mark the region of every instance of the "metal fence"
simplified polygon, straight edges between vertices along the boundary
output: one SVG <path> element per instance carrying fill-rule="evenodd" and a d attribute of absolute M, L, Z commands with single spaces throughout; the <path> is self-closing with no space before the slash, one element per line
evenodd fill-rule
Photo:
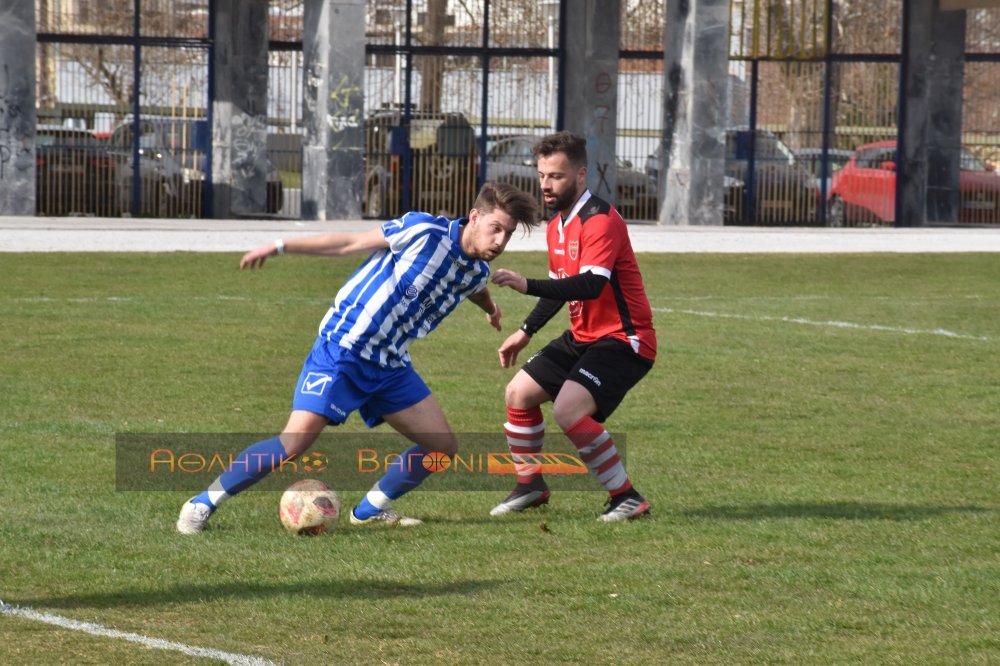
<path fill-rule="evenodd" d="M 732 140 L 727 147 L 727 179 L 744 181 L 730 213 L 734 223 L 751 224 L 887 225 L 896 223 L 896 173 L 900 86 L 903 75 L 904 0 L 889 0 L 878 3 L 850 3 L 831 0 L 735 0 L 730 4 L 732 117 L 738 139 L 744 127 L 751 145 L 744 156 Z M 996 173 L 999 131 L 997 77 L 1000 72 L 1000 10 L 976 9 L 967 11 L 965 81 L 963 99 L 963 145 L 954 147 L 960 167 L 958 223 L 1000 224 L 1000 180 Z M 771 158 L 759 143 L 778 144 L 782 157 Z M 811 182 L 812 196 L 803 195 L 802 182 Z M 795 162 L 782 158 L 790 152 Z"/>
<path fill-rule="evenodd" d="M 37 59 L 37 110 L 39 126 L 38 211 L 44 214 L 148 215 L 198 217 L 204 212 L 206 154 L 210 143 L 204 121 L 208 103 L 209 1 L 149 0 L 119 0 L 107 2 L 36 0 L 38 38 Z M 92 137 L 85 150 L 79 147 L 85 133 Z"/>
<path fill-rule="evenodd" d="M 903 2 L 850 3 L 833 0 L 732 0 L 730 7 L 730 63 L 727 107 L 726 224 L 886 224 L 895 220 L 893 164 L 901 77 Z M 381 219 L 414 207 L 456 215 L 466 212 L 482 179 L 506 179 L 539 194 L 529 148 L 532 138 L 560 127 L 560 12 L 573 11 L 573 4 L 552 0 L 368 0 L 365 86 L 366 156 L 364 214 Z M 210 214 L 211 143 L 206 124 L 211 77 L 210 0 L 35 0 L 38 19 L 39 212 L 44 214 L 153 215 L 199 216 Z M 617 118 L 618 188 L 616 203 L 629 220 L 656 220 L 663 193 L 656 191 L 662 131 L 664 1 L 622 0 Z M 963 123 L 962 222 L 998 223 L 994 165 L 1000 161 L 1000 10 L 968 10 Z M 268 150 L 278 195 L 269 199 L 271 213 L 292 218 L 300 216 L 302 168 L 302 0 L 269 0 L 269 36 Z M 845 206 L 838 170 L 856 154 L 854 189 L 872 205 Z"/>

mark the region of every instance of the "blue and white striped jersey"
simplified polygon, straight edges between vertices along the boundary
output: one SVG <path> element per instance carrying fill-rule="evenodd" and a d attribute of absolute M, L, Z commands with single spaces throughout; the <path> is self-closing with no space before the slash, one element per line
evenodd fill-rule
<path fill-rule="evenodd" d="M 386 223 L 381 227 L 390 247 L 373 253 L 355 272 L 341 289 L 320 325 L 319 335 L 326 340 L 351 350 L 360 356 L 384 366 L 403 367 L 411 361 L 407 348 L 414 339 L 426 336 L 463 300 L 487 286 L 490 269 L 486 261 L 468 257 L 460 247 L 459 230 L 465 219 L 450 220 L 425 213 L 411 212 L 398 219 Z"/>

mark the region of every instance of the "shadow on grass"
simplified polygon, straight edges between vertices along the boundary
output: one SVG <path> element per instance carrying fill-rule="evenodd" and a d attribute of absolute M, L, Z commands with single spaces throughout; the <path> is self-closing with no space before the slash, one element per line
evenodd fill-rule
<path fill-rule="evenodd" d="M 850 520 L 874 520 L 907 521 L 921 520 L 943 515 L 959 513 L 979 513 L 992 512 L 993 509 L 976 506 L 934 506 L 849 502 L 804 502 L 800 503 L 757 504 L 712 506 L 687 511 L 683 514 L 690 517 L 729 520 L 756 520 L 772 518 L 820 518 Z"/>
<path fill-rule="evenodd" d="M 484 588 L 497 589 L 510 581 L 504 580 L 462 580 L 440 583 L 421 584 L 351 579 L 313 580 L 290 583 L 252 583 L 245 581 L 176 585 L 157 589 L 139 588 L 67 595 L 62 597 L 43 597 L 19 600 L 4 599 L 11 603 L 29 606 L 37 610 L 47 610 L 81 608 L 148 607 L 212 600 L 239 599 L 258 599 L 271 597 L 301 595 L 306 597 L 337 598 L 356 598 L 372 600 L 402 598 L 418 598 L 473 594 Z"/>

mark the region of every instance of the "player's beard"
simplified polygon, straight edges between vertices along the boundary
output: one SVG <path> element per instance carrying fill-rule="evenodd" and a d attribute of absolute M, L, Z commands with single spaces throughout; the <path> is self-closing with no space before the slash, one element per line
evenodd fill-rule
<path fill-rule="evenodd" d="M 575 186 L 573 188 L 562 193 L 562 195 L 553 195 L 556 197 L 553 204 L 545 203 L 551 214 L 553 214 L 570 208 L 577 200 L 581 193 Z"/>

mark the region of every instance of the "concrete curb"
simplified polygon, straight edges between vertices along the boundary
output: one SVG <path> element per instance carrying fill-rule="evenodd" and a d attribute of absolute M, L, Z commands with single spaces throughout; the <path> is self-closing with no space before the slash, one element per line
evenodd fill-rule
<path fill-rule="evenodd" d="M 350 231 L 367 230 L 380 223 L 375 220 L 308 222 L 276 219 L 262 220 L 181 220 L 175 219 L 0 217 L 0 252 L 153 252 L 176 251 L 213 252 L 242 252 L 273 239 L 303 236 L 337 230 Z M 631 243 L 637 252 L 731 253 L 939 253 L 1000 252 L 1000 228 L 877 228 L 845 229 L 797 228 L 668 227 L 652 225 L 629 225 Z M 526 237 L 517 232 L 508 247 L 508 251 L 541 251 L 545 249 L 544 231 L 540 228 Z"/>

